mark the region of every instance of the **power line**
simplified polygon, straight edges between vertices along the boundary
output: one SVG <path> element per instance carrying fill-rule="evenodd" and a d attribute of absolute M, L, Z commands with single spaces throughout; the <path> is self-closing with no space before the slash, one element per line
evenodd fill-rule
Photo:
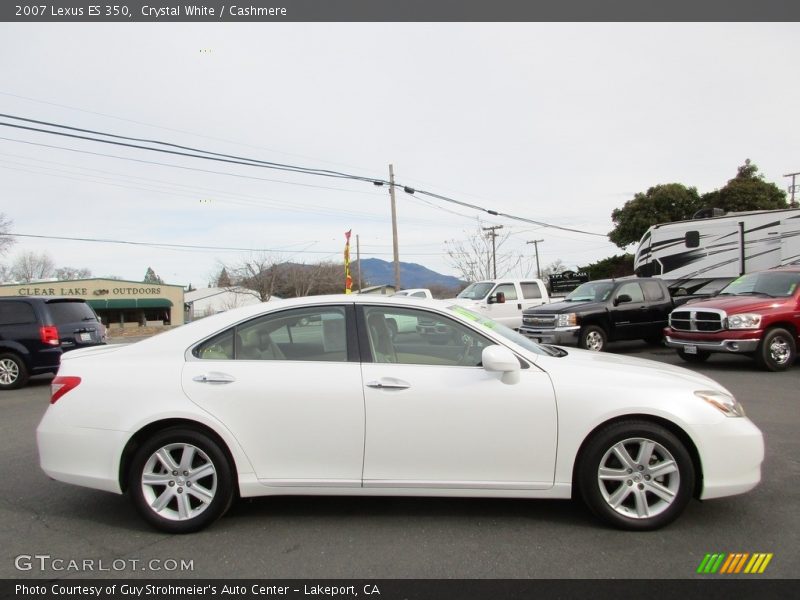
<path fill-rule="evenodd" d="M 0 122 L 2 126 L 94 142 L 157 152 L 191 158 L 195 158 L 245 166 L 253 166 L 311 175 L 339 178 L 367 182 L 382 186 L 386 185 L 401 187 L 409 194 L 417 193 L 493 215 L 554 229 L 601 237 L 607 235 L 552 224 L 490 209 L 424 190 L 416 190 L 411 187 L 377 178 L 367 177 L 336 171 L 265 161 L 221 153 L 160 141 L 113 134 L 55 123 L 0 113 L 0 117 L 17 120 L 27 123 L 59 128 L 68 131 L 56 131 L 12 123 Z M 114 139 L 102 139 L 79 134 L 85 133 L 106 136 Z M 150 146 L 143 146 L 138 143 L 158 144 L 167 148 L 157 148 Z"/>

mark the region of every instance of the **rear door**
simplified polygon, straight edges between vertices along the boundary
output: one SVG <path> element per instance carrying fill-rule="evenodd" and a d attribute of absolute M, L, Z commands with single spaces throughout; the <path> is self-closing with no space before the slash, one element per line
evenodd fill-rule
<path fill-rule="evenodd" d="M 520 302 L 521 306 L 521 310 L 523 310 L 541 305 L 545 303 L 542 292 L 541 286 L 538 281 L 521 281 L 519 285 L 521 289 L 521 298 Z"/>

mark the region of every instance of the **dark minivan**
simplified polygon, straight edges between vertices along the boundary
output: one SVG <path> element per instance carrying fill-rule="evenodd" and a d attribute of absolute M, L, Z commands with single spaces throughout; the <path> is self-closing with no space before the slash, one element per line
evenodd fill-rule
<path fill-rule="evenodd" d="M 78 348 L 105 344 L 105 329 L 91 307 L 83 299 L 55 297 L 22 296 L 0 298 L 0 390 L 13 389 L 23 386 L 31 375 L 57 372 L 60 362 L 62 352 Z"/>

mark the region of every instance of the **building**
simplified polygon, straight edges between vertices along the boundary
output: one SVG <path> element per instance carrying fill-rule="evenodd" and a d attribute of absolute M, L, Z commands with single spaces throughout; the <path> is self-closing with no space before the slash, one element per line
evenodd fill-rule
<path fill-rule="evenodd" d="M 185 318 L 187 322 L 234 308 L 260 303 L 258 292 L 237 286 L 235 287 L 212 287 L 194 290 L 185 293 L 186 314 Z"/>
<path fill-rule="evenodd" d="M 94 309 L 105 325 L 112 329 L 116 327 L 130 329 L 142 326 L 158 327 L 171 325 L 175 326 L 184 324 L 184 289 L 182 285 L 157 284 L 111 279 L 94 278 L 81 280 L 61 281 L 49 281 L 21 284 L 10 284 L 0 285 L 0 296 L 37 296 L 74 297 L 86 300 Z"/>

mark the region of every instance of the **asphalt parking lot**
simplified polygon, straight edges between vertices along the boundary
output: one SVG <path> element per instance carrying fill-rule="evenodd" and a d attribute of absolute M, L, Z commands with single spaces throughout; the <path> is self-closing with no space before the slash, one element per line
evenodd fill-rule
<path fill-rule="evenodd" d="M 714 356 L 704 365 L 690 367 L 721 381 L 742 401 L 749 416 L 765 433 L 767 452 L 762 484 L 748 495 L 706 502 L 692 502 L 682 518 L 664 530 L 646 533 L 619 532 L 601 525 L 577 502 L 557 501 L 385 498 L 280 497 L 238 501 L 226 517 L 207 530 L 184 537 L 154 532 L 139 518 L 127 498 L 49 481 L 39 468 L 33 432 L 49 400 L 49 377 L 35 378 L 25 389 L 0 393 L 0 445 L 4 486 L 0 490 L 0 577 L 64 577 L 341 578 L 691 578 L 707 552 L 762 552 L 775 554 L 765 573 L 757 577 L 795 578 L 800 570 L 800 408 L 800 363 L 785 373 L 762 373 L 749 361 L 741 357 Z M 632 343 L 613 347 L 614 351 L 673 364 L 684 364 L 671 350 Z M 82 562 L 79 571 L 69 568 L 69 560 Z"/>

